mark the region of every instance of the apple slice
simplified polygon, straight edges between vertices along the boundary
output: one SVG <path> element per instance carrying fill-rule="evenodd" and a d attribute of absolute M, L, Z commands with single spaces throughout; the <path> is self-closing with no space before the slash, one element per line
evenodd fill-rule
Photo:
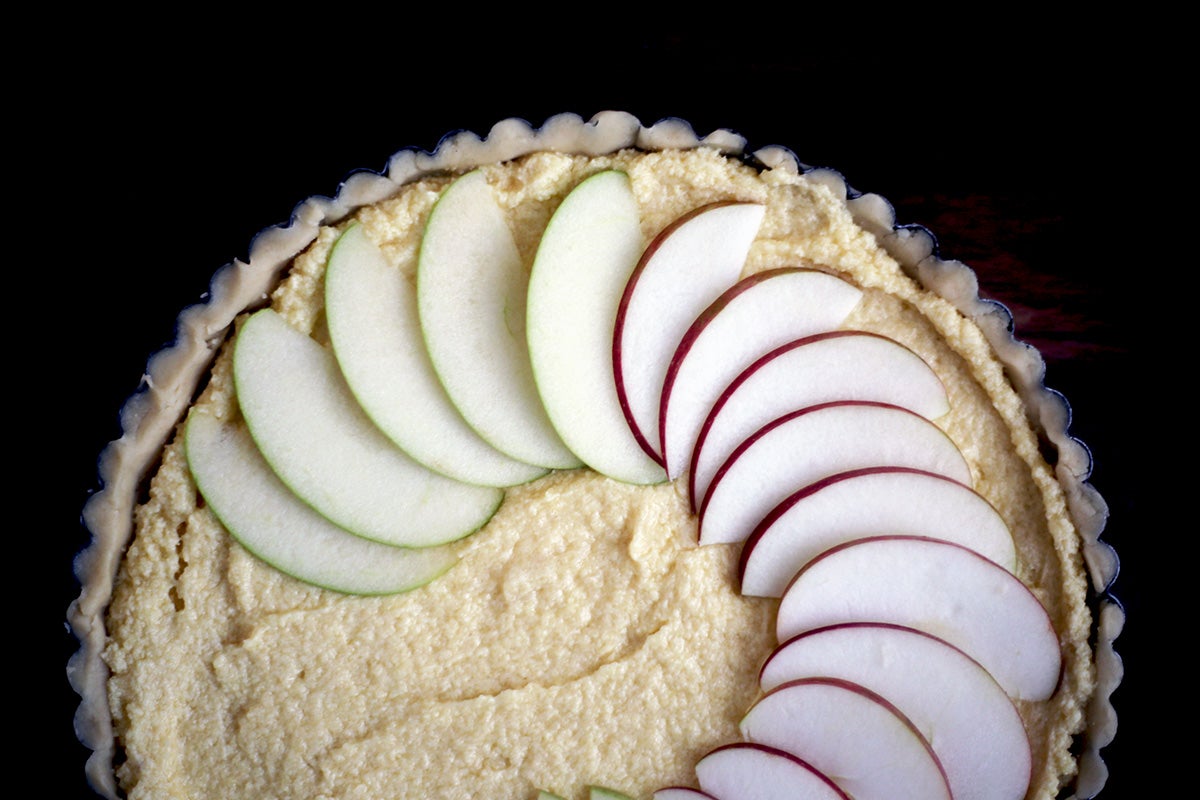
<path fill-rule="evenodd" d="M 719 800 L 708 793 L 688 787 L 665 787 L 654 792 L 652 796 L 653 800 Z"/>
<path fill-rule="evenodd" d="M 946 414 L 949 405 L 944 385 L 925 361 L 912 350 L 886 337 L 862 331 L 834 331 L 794 340 L 768 353 L 740 374 L 721 395 L 702 424 L 692 456 L 688 475 L 693 508 L 699 507 L 718 468 L 741 442 L 767 423 L 795 409 L 840 400 L 871 400 L 904 407 L 931 420 Z"/>
<path fill-rule="evenodd" d="M 593 785 L 589 787 L 589 800 L 634 800 L 629 795 L 607 787 Z"/>
<path fill-rule="evenodd" d="M 525 333 L 528 276 L 503 213 L 481 171 L 475 171 L 459 177 L 444 191 L 429 215 L 420 246 L 417 276 L 417 294 L 420 324 L 432 364 L 449 397 L 465 419 L 491 445 L 518 460 L 548 468 L 565 469 L 581 466 L 579 461 L 561 441 L 543 407 L 533 379 Z"/>
<path fill-rule="evenodd" d="M 325 308 L 331 343 L 340 368 L 353 394 L 373 422 L 406 453 L 432 470 L 464 482 L 499 487 L 521 484 L 546 473 L 548 469 L 520 462 L 489 446 L 465 421 L 449 399 L 430 362 L 418 319 L 415 289 L 399 269 L 390 267 L 380 249 L 369 239 L 361 225 L 354 224 L 343 233 L 332 248 L 325 278 Z"/>
<path fill-rule="evenodd" d="M 801 758 L 778 748 L 752 743 L 737 743 L 716 748 L 697 761 L 696 772 L 701 790 L 723 800 L 852 800 L 849 796 L 828 777 Z"/>
<path fill-rule="evenodd" d="M 503 490 L 462 483 L 432 472 L 409 458 L 368 419 L 348 388 L 331 353 L 267 308 L 246 319 L 238 334 L 234 352 L 234 377 L 239 405 L 256 444 L 277 475 L 299 497 L 337 525 L 357 535 L 391 545 L 422 547 L 446 543 L 475 531 L 489 519 L 503 499 Z"/>
<path fill-rule="evenodd" d="M 814 270 L 786 268 L 757 273 L 738 282 L 711 304 L 694 322 L 680 342 L 668 368 L 661 399 L 659 421 L 662 453 L 670 478 L 677 478 L 689 464 L 701 425 L 722 392 L 747 367 L 764 354 L 792 340 L 838 327 L 860 300 L 862 291 L 837 277 Z"/>
<path fill-rule="evenodd" d="M 908 626 L 940 637 L 978 661 L 1013 699 L 1037 701 L 1051 697 L 1057 687 L 1061 666 L 1060 644 L 1049 616 L 1034 594 L 1015 575 L 976 553 L 957 544 L 913 536 L 884 536 L 857 540 L 832 548 L 814 559 L 797 574 L 781 598 L 777 616 L 777 635 L 781 642 L 809 630 L 847 622 L 877 622 Z"/>
<path fill-rule="evenodd" d="M 738 447 L 716 474 L 699 513 L 699 540 L 701 544 L 744 542 L 769 512 L 796 491 L 819 480 L 849 470 L 880 466 L 898 466 L 934 472 L 966 484 L 971 481 L 970 469 L 957 447 L 940 428 L 917 414 L 897 406 L 863 401 L 851 401 L 822 404 L 794 411 L 759 430 Z"/>
<path fill-rule="evenodd" d="M 527 311 L 527 335 L 535 383 L 552 423 L 565 444 L 585 464 L 600 473 L 628 483 L 641 484 L 661 482 L 665 477 L 662 467 L 643 450 L 627 424 L 614 383 L 613 347 L 614 325 L 620 298 L 643 249 L 639 210 L 627 176 L 620 171 L 605 171 L 586 178 L 563 199 L 544 231 L 530 276 Z"/>
<path fill-rule="evenodd" d="M 373 595 L 403 592 L 426 584 L 453 566 L 457 558 L 451 546 L 417 549 L 398 548 L 371 542 L 342 530 L 297 498 L 270 469 L 244 428 L 223 422 L 210 414 L 193 410 L 185 427 L 185 454 L 200 493 L 224 527 L 252 554 L 284 573 L 310 584 L 349 594 Z"/>
<path fill-rule="evenodd" d="M 1010 529 L 992 505 L 970 487 L 935 473 L 901 467 L 880 467 L 843 472 L 815 482 L 794 493 L 770 511 L 749 536 L 741 553 L 740 576 L 742 593 L 750 596 L 779 597 L 798 570 L 826 549 L 855 539 L 883 535 L 915 535 L 955 542 L 973 550 L 1011 571 L 1016 568 L 1016 551 Z"/>
<path fill-rule="evenodd" d="M 929 743 L 944 768 L 954 800 L 1022 800 L 1031 781 L 1032 759 L 1030 745 L 1020 716 L 1009 697 L 982 666 L 961 651 L 938 638 L 911 628 L 873 623 L 854 623 L 823 628 L 799 635 L 780 646 L 767 660 L 760 673 L 761 688 L 768 692 L 791 681 L 817 677 L 835 678 L 859 684 L 886 699 L 916 726 Z"/>
<path fill-rule="evenodd" d="M 952 795 L 941 762 L 917 727 L 890 702 L 857 683 L 831 678 L 818 677 L 790 681 L 768 692 L 749 711 L 739 725 L 747 740 L 771 746 L 797 755 L 831 778 L 855 800 L 951 800 Z"/>
<path fill-rule="evenodd" d="M 630 427 L 642 447 L 656 460 L 661 460 L 658 420 L 661 392 L 669 363 L 684 333 L 699 314 L 739 277 L 766 209 L 761 204 L 726 202 L 712 203 L 683 215 L 654 238 L 643 254 L 625 288 L 616 316 L 613 357 L 617 392 Z"/>

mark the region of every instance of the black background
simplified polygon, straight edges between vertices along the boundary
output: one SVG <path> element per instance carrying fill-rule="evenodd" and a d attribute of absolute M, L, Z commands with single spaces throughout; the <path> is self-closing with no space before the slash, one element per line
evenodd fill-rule
<path fill-rule="evenodd" d="M 54 754 L 49 797 L 89 796 L 81 773 L 85 754 L 70 729 L 76 699 L 65 681 L 65 664 L 76 643 L 62 623 L 77 589 L 70 559 L 89 539 L 78 523 L 79 509 L 95 486 L 95 458 L 118 432 L 117 411 L 139 383 L 147 356 L 172 339 L 175 314 L 200 298 L 214 269 L 240 256 L 258 229 L 285 221 L 299 199 L 331 193 L 353 169 L 382 169 L 391 153 L 409 146 L 432 149 L 443 134 L 461 128 L 483 134 L 497 121 L 514 115 L 538 124 L 558 112 L 630 111 L 647 124 L 670 115 L 688 120 L 699 133 L 731 127 L 755 146 L 785 144 L 806 164 L 838 168 L 854 187 L 890 198 L 900 222 L 925 224 L 938 235 L 942 254 L 975 266 L 984 292 L 1013 309 L 1019 335 L 1044 350 L 1048 385 L 1063 392 L 1076 410 L 1072 429 L 1094 452 L 1093 482 L 1113 508 L 1107 536 L 1123 559 L 1115 591 L 1131 618 L 1118 644 L 1129 674 L 1115 698 L 1121 722 L 1117 741 L 1106 752 L 1114 773 L 1102 798 L 1150 788 L 1138 762 L 1150 734 L 1148 693 L 1159 663 L 1152 627 L 1153 548 L 1141 522 L 1147 440 L 1130 411 L 1143 403 L 1145 384 L 1134 377 L 1147 329 L 1139 273 L 1152 265 L 1134 257 L 1122 238 L 1135 225 L 1131 207 L 1146 153 L 1125 124 L 1141 100 L 1121 88 L 1130 66 L 1103 47 L 1076 45 L 1070 28 L 1010 36 L 991 48 L 960 37 L 935 37 L 919 23 L 867 42 L 836 29 L 760 17 L 711 20 L 716 33 L 638 30 L 616 19 L 471 33 L 395 19 L 369 27 L 336 14 L 286 32 L 231 18 L 125 28 L 122 20 L 97 20 L 46 46 L 65 70 L 18 92 L 28 143 L 12 163 L 22 188 L 10 194 L 10 235 L 22 238 L 20 273 L 34 301 L 9 298 L 20 340 L 35 343 L 19 390 L 34 396 L 35 420 L 20 419 L 18 440 L 37 430 L 22 488 L 54 487 L 36 536 L 36 593 L 37 683 L 49 701 L 30 724 Z M 33 516 L 9 535 L 23 535 Z"/>

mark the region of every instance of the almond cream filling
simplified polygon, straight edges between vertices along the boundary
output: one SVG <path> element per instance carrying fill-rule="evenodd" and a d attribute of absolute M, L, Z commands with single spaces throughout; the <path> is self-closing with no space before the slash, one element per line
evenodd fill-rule
<path fill-rule="evenodd" d="M 202 796 L 357 797 L 532 797 L 537 786 L 575 797 L 587 783 L 602 783 L 644 797 L 662 785 L 694 783 L 694 764 L 709 748 L 739 739 L 737 722 L 757 696 L 757 670 L 774 646 L 774 600 L 742 598 L 736 590 L 736 546 L 695 547 L 695 520 L 687 511 L 684 484 L 633 488 L 583 471 L 561 472 L 509 492 L 498 515 L 461 546 L 461 562 L 445 576 L 412 593 L 384 598 L 351 598 L 305 586 L 272 570 L 236 545 L 199 500 L 177 442 L 168 447 L 122 567 L 109 616 L 110 703 L 126 760 L 117 773 L 132 797 Z M 1094 684 L 1080 543 L 1059 484 L 1042 458 L 1021 402 L 979 328 L 907 276 L 825 185 L 784 169 L 759 173 L 709 150 L 596 157 L 538 154 L 484 170 L 508 214 L 523 261 L 531 264 L 541 231 L 562 197 L 587 174 L 615 166 L 629 172 L 648 239 L 685 211 L 720 198 L 763 202 L 768 210 L 745 271 L 800 265 L 831 270 L 864 288 L 864 299 L 845 325 L 891 336 L 924 357 L 947 384 L 952 411 L 938 421 L 967 457 L 978 491 L 996 506 L 1013 531 L 1019 555 L 1018 575 L 1047 607 L 1064 647 L 1062 687 L 1049 702 L 1019 704 L 1035 754 L 1031 798 L 1053 798 L 1075 766 L 1068 749 Z M 425 179 L 354 215 L 397 268 L 413 277 L 423 223 L 447 179 Z M 338 229 L 330 227 L 296 261 L 270 301 L 293 325 L 326 342 L 321 298 L 324 266 Z M 199 405 L 232 420 L 238 415 L 227 353 L 219 357 Z"/>

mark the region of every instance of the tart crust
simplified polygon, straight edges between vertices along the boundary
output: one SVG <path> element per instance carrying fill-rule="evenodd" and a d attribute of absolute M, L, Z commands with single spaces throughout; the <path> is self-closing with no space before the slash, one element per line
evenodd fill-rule
<path fill-rule="evenodd" d="M 1087 482 L 1091 453 L 1067 431 L 1071 413 L 1064 397 L 1043 386 L 1044 364 L 1038 352 L 1014 338 L 1011 315 L 1002 305 L 980 299 L 974 273 L 961 263 L 939 259 L 933 235 L 923 229 L 897 226 L 891 206 L 880 196 L 854 192 L 836 172 L 807 168 L 787 149 L 770 147 L 749 152 L 743 138 L 722 129 L 701 138 L 682 120 L 665 120 L 647 127 L 625 112 L 606 112 L 588 120 L 563 114 L 536 128 L 521 120 L 503 120 L 484 139 L 465 131 L 446 137 L 432 153 L 410 150 L 392 157 L 385 174 L 361 172 L 347 180 L 333 199 L 313 198 L 298 206 L 288 224 L 263 231 L 253 242 L 248 263 L 234 262 L 215 274 L 208 301 L 180 314 L 175 344 L 151 358 L 143 386 L 121 411 L 122 437 L 107 448 L 99 464 L 102 489 L 89 500 L 83 516 L 95 539 L 75 562 L 83 590 L 69 611 L 69 622 L 81 644 L 67 671 L 82 699 L 75 723 L 81 740 L 94 751 L 87 766 L 89 778 L 101 795 L 119 796 L 113 770 L 114 732 L 104 651 L 108 641 L 106 617 L 122 559 L 131 540 L 137 493 L 197 393 L 219 349 L 241 311 L 261 304 L 296 256 L 356 210 L 394 196 L 415 181 L 546 151 L 597 156 L 634 148 L 643 151 L 705 148 L 745 159 L 787 175 L 804 175 L 844 201 L 855 222 L 877 241 L 924 293 L 899 284 L 878 288 L 915 304 L 938 327 L 958 330 L 976 354 L 974 376 L 1016 432 L 1015 449 L 1031 464 L 1042 463 L 1040 444 L 1048 443 L 1055 455 L 1051 468 L 1033 471 L 1040 495 L 1065 508 L 1070 522 L 1051 532 L 1056 559 L 1064 565 L 1084 561 L 1090 577 L 1090 599 L 1080 586 L 1066 602 L 1071 625 L 1092 625 L 1093 653 L 1086 640 L 1073 640 L 1071 660 L 1080 666 L 1078 690 L 1091 696 L 1085 710 L 1048 706 L 1052 714 L 1084 714 L 1075 795 L 1094 796 L 1107 777 L 1100 751 L 1113 737 L 1117 721 L 1108 699 L 1121 677 L 1121 667 L 1112 645 L 1124 622 L 1123 611 L 1105 593 L 1116 574 L 1117 556 L 1100 538 L 1108 512 L 1103 500 Z M 1060 763 L 1053 768 L 1066 772 L 1074 765 Z M 1088 602 L 1095 610 L 1089 623 Z"/>

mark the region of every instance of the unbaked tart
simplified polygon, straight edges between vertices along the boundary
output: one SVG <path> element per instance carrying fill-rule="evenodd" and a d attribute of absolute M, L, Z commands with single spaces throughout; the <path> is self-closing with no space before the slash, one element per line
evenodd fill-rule
<path fill-rule="evenodd" d="M 1100 751 L 1116 730 L 1109 697 L 1121 675 L 1112 646 L 1123 616 L 1106 594 L 1116 559 L 1100 538 L 1106 507 L 1087 482 L 1089 453 L 1068 434 L 1065 401 L 1042 385 L 1040 355 L 1014 338 L 1006 309 L 980 299 L 971 270 L 939 258 L 927 231 L 896 225 L 890 205 L 778 147 L 755 149 L 725 129 L 702 137 L 678 119 L 649 126 L 615 111 L 588 120 L 569 115 L 449 136 L 432 152 L 401 151 L 382 173 L 361 173 L 255 239 L 249 259 L 218 271 L 206 302 L 181 313 L 176 343 L 150 359 L 148 385 L 126 404 L 122 435 L 101 459 L 102 488 L 84 509 L 94 540 L 76 564 L 84 588 L 69 617 L 81 645 L 70 666 L 91 784 L 104 797 L 453 798 L 894 798 L 997 800 L 1094 796 L 1106 779 Z"/>

